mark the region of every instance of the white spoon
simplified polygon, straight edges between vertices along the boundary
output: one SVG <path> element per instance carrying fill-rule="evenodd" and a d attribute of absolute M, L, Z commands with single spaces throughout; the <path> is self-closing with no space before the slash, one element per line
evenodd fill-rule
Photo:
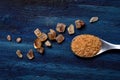
<path fill-rule="evenodd" d="M 120 45 L 117 45 L 113 44 L 101 39 L 102 43 L 102 45 L 101 50 L 95 55 L 98 55 L 108 50 L 115 49 L 120 49 Z"/>

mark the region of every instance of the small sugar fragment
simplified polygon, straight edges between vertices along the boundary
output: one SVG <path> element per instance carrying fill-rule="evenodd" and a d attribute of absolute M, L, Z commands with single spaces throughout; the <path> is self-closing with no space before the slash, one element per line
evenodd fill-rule
<path fill-rule="evenodd" d="M 27 58 L 31 60 L 34 58 L 34 54 L 32 49 L 31 48 L 27 54 Z"/>
<path fill-rule="evenodd" d="M 44 48 L 42 47 L 40 48 L 38 48 L 37 51 L 41 54 L 45 53 L 44 52 Z"/>
<path fill-rule="evenodd" d="M 17 50 L 16 53 L 19 58 L 23 58 L 22 52 L 19 50 Z"/>
<path fill-rule="evenodd" d="M 57 43 L 62 43 L 64 40 L 65 39 L 63 35 L 61 34 L 59 34 L 56 38 Z"/>
<path fill-rule="evenodd" d="M 48 37 L 47 36 L 45 33 L 41 33 L 41 36 L 37 37 L 43 42 L 46 41 Z"/>
<path fill-rule="evenodd" d="M 36 38 L 33 44 L 35 49 L 40 48 L 41 48 L 42 44 L 41 40 L 39 39 L 41 38 Z"/>
<path fill-rule="evenodd" d="M 34 34 L 38 37 L 40 37 L 42 33 L 38 28 L 34 30 Z"/>
<path fill-rule="evenodd" d="M 45 44 L 47 47 L 51 47 L 52 46 L 51 42 L 47 40 L 45 43 Z"/>
<path fill-rule="evenodd" d="M 12 39 L 11 35 L 7 35 L 7 40 L 9 41 L 13 40 Z"/>
<path fill-rule="evenodd" d="M 76 20 L 75 23 L 77 29 L 79 29 L 83 27 L 84 25 L 85 27 L 85 23 L 81 20 Z"/>
<path fill-rule="evenodd" d="M 16 40 L 17 43 L 20 43 L 22 40 L 22 38 L 18 37 Z"/>
<path fill-rule="evenodd" d="M 55 40 L 56 36 L 56 32 L 52 29 L 50 29 L 50 33 L 49 31 L 48 36 L 49 40 Z"/>
<path fill-rule="evenodd" d="M 63 23 L 58 23 L 56 27 L 56 31 L 60 32 L 64 32 L 66 27 L 67 26 Z"/>
<path fill-rule="evenodd" d="M 97 17 L 92 17 L 89 22 L 92 23 L 97 22 L 99 18 Z"/>
<path fill-rule="evenodd" d="M 75 33 L 74 29 L 74 25 L 72 24 L 66 29 L 68 30 L 68 34 L 74 34 Z"/>

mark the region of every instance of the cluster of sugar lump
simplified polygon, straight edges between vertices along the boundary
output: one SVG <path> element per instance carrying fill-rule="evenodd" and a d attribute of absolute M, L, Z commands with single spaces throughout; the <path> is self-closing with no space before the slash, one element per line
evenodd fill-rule
<path fill-rule="evenodd" d="M 66 28 L 67 27 L 68 34 L 70 34 L 70 35 L 75 33 L 75 28 L 73 24 L 70 24 L 68 27 L 65 25 L 67 24 L 61 23 L 57 23 L 56 28 L 56 30 L 52 29 L 49 29 L 49 32 L 47 34 L 43 32 L 38 28 L 37 27 L 34 31 L 35 36 L 36 34 L 36 39 L 35 39 L 33 44 L 35 49 L 40 53 L 43 54 L 44 50 L 43 44 L 44 45 L 48 47 L 51 47 L 52 45 L 51 41 L 55 41 L 59 44 L 61 44 L 65 39 L 64 35 L 62 34 L 65 32 Z M 76 20 L 75 23 L 76 28 L 79 29 L 77 28 L 81 28 L 86 25 L 85 24 L 82 20 Z M 59 34 L 57 34 L 58 31 Z"/>
<path fill-rule="evenodd" d="M 35 33 L 36 39 L 34 41 L 33 45 L 34 47 L 37 51 L 38 52 L 41 54 L 43 54 L 45 49 L 44 48 L 44 44 L 47 47 L 52 47 L 52 43 L 50 42 L 55 41 L 59 44 L 61 44 L 65 39 L 64 34 L 66 29 L 69 35 L 71 35 L 75 34 L 75 29 L 80 29 L 84 27 L 85 25 L 84 21 L 82 20 L 78 20 L 80 19 L 74 21 L 75 25 L 71 24 L 67 27 L 67 25 L 63 23 L 57 23 L 55 30 L 53 29 L 49 29 L 49 32 L 47 33 L 43 32 L 38 28 L 37 27 L 34 31 L 34 35 Z M 74 38 L 71 43 L 71 48 L 72 50 L 75 54 L 76 55 L 80 57 L 93 57 L 100 49 L 102 43 L 100 42 L 99 38 L 96 37 L 92 35 L 84 34 L 86 35 L 80 35 Z M 33 58 L 34 60 L 34 53 L 32 49 L 30 49 L 26 55 L 28 59 L 32 60 Z M 91 23 L 97 22 L 98 21 L 98 17 L 90 17 L 92 18 L 88 21 Z M 16 54 L 19 58 L 23 58 L 22 52 L 19 49 L 18 51 L 17 49 Z M 23 38 L 19 37 L 17 39 L 16 37 L 16 42 L 19 43 L 23 40 L 21 39 Z M 7 39 L 8 41 L 12 41 L 12 39 L 11 35 L 7 35 Z M 93 43 L 95 42 L 96 44 Z"/>

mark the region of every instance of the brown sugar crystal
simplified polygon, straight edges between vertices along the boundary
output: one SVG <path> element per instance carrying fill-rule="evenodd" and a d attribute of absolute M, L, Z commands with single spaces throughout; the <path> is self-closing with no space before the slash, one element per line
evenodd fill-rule
<path fill-rule="evenodd" d="M 35 49 L 40 48 L 42 46 L 42 42 L 41 42 L 40 38 L 36 38 L 38 39 L 35 39 L 34 44 L 33 44 Z"/>
<path fill-rule="evenodd" d="M 57 43 L 62 43 L 64 40 L 65 39 L 63 35 L 61 34 L 59 34 L 56 38 Z"/>
<path fill-rule="evenodd" d="M 52 46 L 51 42 L 47 40 L 45 43 L 45 44 L 47 47 L 51 47 Z"/>
<path fill-rule="evenodd" d="M 22 40 L 22 38 L 18 37 L 16 40 L 17 43 L 20 43 Z"/>
<path fill-rule="evenodd" d="M 71 46 L 71 48 L 74 54 L 80 57 L 87 57 L 85 58 L 90 57 L 92 57 L 96 55 L 97 53 L 97 51 L 98 53 L 101 48 L 102 43 L 100 39 L 97 37 L 93 35 L 85 34 L 82 35 L 79 35 L 75 37 L 72 41 Z"/>
<path fill-rule="evenodd" d="M 58 23 L 56 27 L 56 31 L 60 32 L 64 32 L 66 27 L 67 26 L 63 23 Z"/>
<path fill-rule="evenodd" d="M 85 23 L 81 20 L 76 20 L 75 23 L 77 29 L 79 29 L 83 27 L 84 25 L 85 27 Z"/>
<path fill-rule="evenodd" d="M 74 34 L 75 33 L 74 29 L 74 25 L 72 24 L 66 29 L 68 30 L 68 34 Z"/>
<path fill-rule="evenodd" d="M 32 49 L 31 48 L 27 54 L 28 59 L 32 60 L 34 58 L 34 54 Z"/>
<path fill-rule="evenodd" d="M 23 56 L 21 51 L 19 50 L 17 50 L 16 53 L 19 58 L 22 58 Z"/>
<path fill-rule="evenodd" d="M 44 48 L 42 47 L 40 48 L 38 48 L 37 51 L 41 54 L 45 53 L 44 52 Z"/>
<path fill-rule="evenodd" d="M 50 29 L 50 33 L 49 31 L 48 36 L 49 40 L 55 40 L 56 36 L 56 32 L 52 29 Z"/>
<path fill-rule="evenodd" d="M 42 33 L 38 28 L 34 30 L 34 34 L 38 37 L 40 37 Z"/>
<path fill-rule="evenodd" d="M 41 36 L 37 37 L 43 42 L 46 41 L 48 37 L 47 36 L 45 33 L 41 33 Z"/>
<path fill-rule="evenodd" d="M 90 21 L 88 22 L 92 23 L 97 22 L 99 18 L 97 16 L 95 17 L 91 17 Z"/>
<path fill-rule="evenodd" d="M 7 40 L 9 41 L 13 40 L 12 39 L 11 35 L 7 35 Z"/>

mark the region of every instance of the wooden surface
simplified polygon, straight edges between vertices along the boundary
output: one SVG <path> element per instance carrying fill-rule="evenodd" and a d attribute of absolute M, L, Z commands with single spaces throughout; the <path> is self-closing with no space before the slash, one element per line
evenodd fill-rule
<path fill-rule="evenodd" d="M 108 51 L 99 56 L 96 57 L 91 59 L 84 59 L 76 57 L 72 52 L 70 48 L 70 44 L 73 37 L 79 34 L 92 34 L 97 36 L 109 42 L 116 44 L 120 44 L 120 1 L 118 0 L 63 0 L 59 0 L 57 1 L 51 0 L 47 2 L 46 0 L 4 0 L 0 1 L 0 80 L 120 80 L 120 50 L 114 50 Z M 60 22 L 65 23 L 67 26 L 75 23 L 73 22 L 78 19 L 79 19 L 83 20 L 86 24 L 85 28 L 78 30 L 74 31 L 76 32 L 73 36 L 68 35 L 67 31 L 63 34 L 65 37 L 65 41 L 61 44 L 60 45 L 55 42 L 52 42 L 52 48 L 49 48 L 45 47 L 45 54 L 41 55 L 36 52 L 33 47 L 33 42 L 36 37 L 35 38 L 34 32 L 33 34 L 34 29 L 38 28 L 42 30 L 42 31 L 46 33 L 48 32 L 50 28 L 55 29 L 57 23 Z M 31 60 L 27 59 L 26 55 L 29 49 L 33 49 L 35 54 L 35 59 Z M 95 23 L 91 24 L 89 23 L 89 19 L 93 16 L 97 16 L 99 17 L 99 21 Z M 19 48 L 23 53 L 23 59 L 19 59 L 16 55 L 15 51 Z M 18 37 L 22 37 L 23 40 L 22 43 L 18 44 L 14 41 Z M 5 37 L 9 34 L 12 35 L 12 42 L 8 42 Z"/>

